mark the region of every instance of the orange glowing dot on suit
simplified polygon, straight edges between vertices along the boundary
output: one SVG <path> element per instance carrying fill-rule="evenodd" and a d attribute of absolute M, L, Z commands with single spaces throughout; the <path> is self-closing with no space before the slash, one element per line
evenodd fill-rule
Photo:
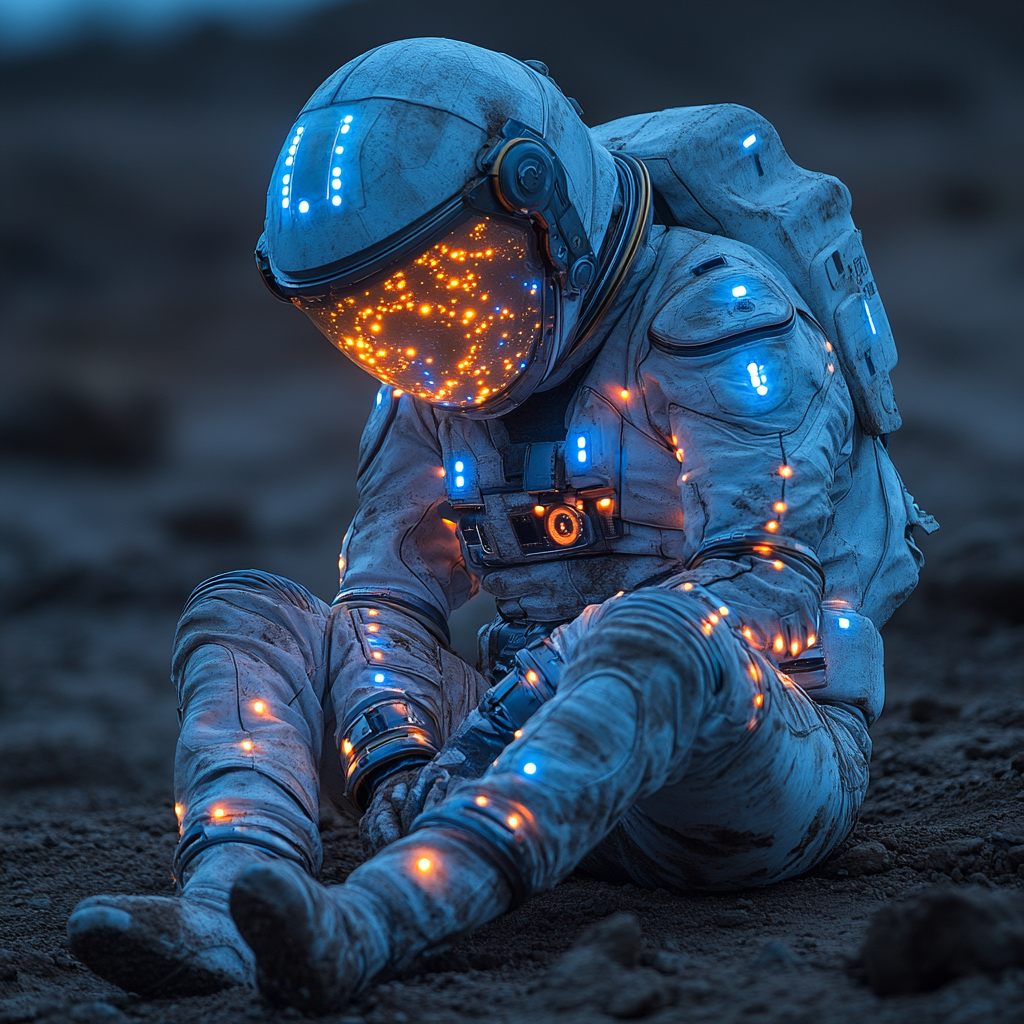
<path fill-rule="evenodd" d="M 784 563 L 780 560 L 774 560 L 772 563 L 774 570 L 780 571 L 784 569 Z"/>
<path fill-rule="evenodd" d="M 742 634 L 747 641 L 752 641 L 753 637 L 752 632 L 749 627 L 744 627 L 742 630 Z"/>
<path fill-rule="evenodd" d="M 174 812 L 176 817 L 180 820 L 183 815 L 184 809 L 180 803 L 176 803 L 174 806 Z"/>
<path fill-rule="evenodd" d="M 765 529 L 770 532 L 776 532 L 779 527 L 779 522 L 773 520 L 766 523 Z"/>
<path fill-rule="evenodd" d="M 266 704 L 262 701 L 258 700 L 252 703 L 252 707 L 253 711 L 258 714 L 263 714 L 266 709 Z"/>
<path fill-rule="evenodd" d="M 532 670 L 528 670 L 526 674 L 526 678 L 529 682 L 533 683 L 537 682 L 539 677 L 536 671 Z"/>
<path fill-rule="evenodd" d="M 246 739 L 241 742 L 240 745 L 243 750 L 247 752 L 252 751 L 253 747 L 253 741 Z"/>
<path fill-rule="evenodd" d="M 223 807 L 218 807 L 213 809 L 212 816 L 216 819 L 220 819 L 226 816 L 226 812 Z"/>
<path fill-rule="evenodd" d="M 793 476 L 793 468 L 787 465 L 784 465 L 779 468 L 778 472 L 781 477 L 788 479 Z"/>
<path fill-rule="evenodd" d="M 785 642 L 781 635 L 777 636 L 774 642 L 774 649 L 779 652 L 783 651 L 785 648 Z"/>
<path fill-rule="evenodd" d="M 764 695 L 759 693 L 754 696 L 753 702 L 755 706 L 759 708 L 763 706 L 764 700 Z"/>
<path fill-rule="evenodd" d="M 418 870 L 423 873 L 427 872 L 431 869 L 432 863 L 430 859 L 426 857 L 422 857 L 416 861 L 416 865 Z"/>
<path fill-rule="evenodd" d="M 612 503 L 612 499 L 608 498 L 602 498 L 597 503 L 599 508 L 603 509 L 607 509 L 611 507 Z"/>
<path fill-rule="evenodd" d="M 778 513 L 783 513 L 787 510 L 787 506 L 785 502 L 781 501 L 776 501 L 773 506 L 773 510 Z"/>
<path fill-rule="evenodd" d="M 353 747 L 352 743 L 347 739 L 345 739 L 342 744 L 342 750 L 345 755 L 351 754 Z"/>
<path fill-rule="evenodd" d="M 683 583 L 683 590 L 688 591 L 692 590 L 694 585 L 689 582 Z"/>
<path fill-rule="evenodd" d="M 517 729 L 514 733 L 514 739 L 522 738 L 523 733 L 523 729 Z"/>
<path fill-rule="evenodd" d="M 622 389 L 620 393 L 621 399 L 628 400 L 630 394 L 628 389 Z"/>
<path fill-rule="evenodd" d="M 808 636 L 807 643 L 808 648 L 815 646 L 816 642 L 816 635 L 812 634 Z"/>
<path fill-rule="evenodd" d="M 513 829 L 517 828 L 520 824 L 520 820 L 518 816 L 514 815 L 510 815 L 506 820 L 509 827 Z"/>
<path fill-rule="evenodd" d="M 801 647 L 799 640 L 793 640 L 790 645 L 790 650 L 792 655 L 794 656 L 800 651 Z"/>
<path fill-rule="evenodd" d="M 475 798 L 475 804 L 480 807 L 487 807 L 489 802 L 487 796 L 480 795 Z"/>

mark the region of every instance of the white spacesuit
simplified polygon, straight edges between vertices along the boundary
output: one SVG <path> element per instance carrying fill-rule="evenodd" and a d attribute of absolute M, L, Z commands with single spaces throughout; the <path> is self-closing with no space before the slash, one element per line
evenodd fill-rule
<path fill-rule="evenodd" d="M 274 172 L 257 260 L 271 290 L 303 309 L 337 347 L 383 382 L 360 446 L 359 509 L 343 543 L 341 590 L 330 608 L 294 583 L 252 570 L 210 579 L 191 596 L 178 629 L 173 667 L 183 722 L 175 778 L 181 834 L 174 867 L 184 898 L 93 897 L 68 922 L 72 949 L 100 973 L 139 992 L 199 992 L 255 978 L 269 999 L 314 1011 L 338 1008 L 375 975 L 553 885 L 575 869 L 648 887 L 722 889 L 760 886 L 811 869 L 851 831 L 868 782 L 869 727 L 883 700 L 881 625 L 914 587 L 921 560 L 910 529 L 933 526 L 905 491 L 885 451 L 885 436 L 899 425 L 888 373 L 896 361 L 890 331 L 839 181 L 795 167 L 765 120 L 736 105 L 670 110 L 588 130 L 543 67 L 444 39 L 390 43 L 344 66 L 314 94 L 290 132 Z M 319 887 L 319 794 L 363 818 L 370 858 L 340 887 Z M 450 651 L 447 617 L 482 587 L 495 596 L 500 615 L 482 634 L 479 672 Z"/>

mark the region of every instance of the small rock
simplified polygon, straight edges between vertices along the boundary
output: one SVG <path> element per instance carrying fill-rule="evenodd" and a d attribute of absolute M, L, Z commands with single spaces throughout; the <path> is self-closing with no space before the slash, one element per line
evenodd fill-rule
<path fill-rule="evenodd" d="M 836 875 L 843 877 L 842 872 L 851 877 L 857 877 L 885 872 L 892 867 L 892 858 L 890 853 L 882 843 L 875 841 L 869 841 L 853 846 L 828 862 L 828 866 Z"/>
<path fill-rule="evenodd" d="M 791 951 L 782 943 L 776 940 L 769 940 L 761 948 L 751 965 L 752 969 L 756 972 L 767 970 L 782 970 L 795 968 L 799 966 L 798 961 Z"/>
<path fill-rule="evenodd" d="M 50 977 L 57 973 L 56 965 L 54 959 L 51 955 L 32 950 L 28 950 L 20 955 L 18 967 L 27 973 L 39 977 Z"/>
<path fill-rule="evenodd" d="M 602 956 L 625 967 L 634 967 L 639 961 L 643 935 L 636 915 L 620 912 L 590 927 L 583 932 L 574 944 L 573 949 L 590 949 Z"/>
<path fill-rule="evenodd" d="M 938 845 L 929 848 L 924 851 L 924 860 L 926 867 L 937 871 L 950 872 L 953 868 L 958 866 L 958 862 L 962 859 L 976 855 L 982 850 L 984 844 L 982 838 L 969 838 Z"/>
<path fill-rule="evenodd" d="M 69 1015 L 71 1020 L 85 1024 L 104 1024 L 127 1020 L 126 1015 L 110 1003 L 103 1001 L 93 1001 L 78 1004 L 72 1008 Z"/>
<path fill-rule="evenodd" d="M 13 952 L 7 949 L 0 948 L 0 981 L 7 982 L 14 982 L 17 978 L 17 957 Z"/>
<path fill-rule="evenodd" d="M 882 908 L 871 920 L 861 954 L 870 985 L 877 996 L 933 990 L 958 977 L 975 973 L 996 973 L 1010 966 L 1024 966 L 1024 896 L 979 889 L 951 890 L 935 888 L 905 902 Z"/>
<path fill-rule="evenodd" d="M 995 845 L 1011 847 L 1024 845 L 1024 835 L 1006 833 L 999 831 L 992 833 L 988 839 Z"/>
<path fill-rule="evenodd" d="M 713 916 L 712 921 L 716 926 L 726 928 L 738 927 L 750 922 L 750 915 L 746 910 L 738 909 L 731 909 L 718 912 Z"/>
<path fill-rule="evenodd" d="M 667 950 L 658 950 L 651 955 L 648 965 L 661 974 L 668 975 L 678 974 L 690 958 L 684 954 L 667 952 Z"/>
<path fill-rule="evenodd" d="M 666 997 L 667 991 L 660 977 L 652 972 L 641 969 L 632 973 L 627 981 L 615 990 L 606 1004 L 606 1012 L 614 1017 L 622 1019 L 634 1019 L 650 1015 L 663 1007 L 669 1001 Z"/>
<path fill-rule="evenodd" d="M 651 1014 L 675 999 L 674 985 L 653 969 L 639 965 L 641 954 L 641 929 L 635 914 L 618 913 L 586 930 L 570 950 L 563 954 L 550 970 L 539 993 L 539 998 L 545 1009 L 560 1012 L 578 1009 L 589 1005 L 618 1018 L 637 1018 Z"/>

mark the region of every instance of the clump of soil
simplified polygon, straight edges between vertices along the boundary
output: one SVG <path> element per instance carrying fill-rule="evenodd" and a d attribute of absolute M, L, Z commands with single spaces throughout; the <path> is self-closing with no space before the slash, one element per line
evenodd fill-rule
<path fill-rule="evenodd" d="M 382 980 L 344 1013 L 325 1018 L 334 1024 L 477 1021 L 583 1024 L 608 1019 L 751 1021 L 1015 1021 L 1024 997 L 1024 973 L 1018 956 L 995 955 L 982 941 L 994 920 L 1012 936 L 1009 907 L 1024 901 L 1024 822 L 1019 754 L 1024 748 L 1024 683 L 1018 670 L 1024 651 L 1024 629 L 1008 626 L 968 633 L 922 603 L 920 617 L 913 606 L 887 630 L 888 707 L 874 729 L 873 780 L 859 826 L 831 860 L 807 876 L 767 888 L 729 895 L 672 895 L 575 877 L 482 929 Z M 88 752 L 79 745 L 33 784 L 25 774 L 11 773 L 0 825 L 4 900 L 0 903 L 0 1022 L 139 1019 L 210 1024 L 289 1019 L 246 990 L 176 1001 L 139 999 L 99 980 L 66 952 L 65 918 L 79 899 L 100 892 L 171 894 L 169 861 L 176 837 L 166 759 L 147 760 L 143 747 L 126 748 L 133 770 L 101 775 L 102 784 L 89 784 Z M 129 685 L 156 633 L 171 634 L 174 611 L 150 607 L 148 628 L 141 628 L 138 608 L 107 607 L 109 630 L 84 632 L 76 660 L 79 673 L 100 670 L 114 691 Z M 10 616 L 0 628 L 9 686 L 32 665 L 46 671 L 69 610 L 50 605 Z M 357 825 L 325 807 L 321 817 L 326 882 L 341 882 L 362 859 Z"/>

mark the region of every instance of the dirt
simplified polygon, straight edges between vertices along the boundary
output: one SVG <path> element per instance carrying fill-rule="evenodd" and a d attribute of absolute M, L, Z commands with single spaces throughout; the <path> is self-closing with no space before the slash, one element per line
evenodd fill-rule
<path fill-rule="evenodd" d="M 886 628 L 887 706 L 875 728 L 871 787 L 856 831 L 834 858 L 807 877 L 743 894 L 678 896 L 576 878 L 371 989 L 335 1022 L 590 1021 L 995 1022 L 1020 1020 L 1024 969 L 1005 965 L 946 981 L 933 991 L 875 995 L 861 953 L 875 914 L 940 887 L 995 896 L 1024 892 L 1024 415 L 1019 398 L 1024 352 L 1019 343 L 1023 212 L 1016 187 L 1022 140 L 1001 130 L 1024 105 L 1024 84 L 1006 44 L 1010 8 L 981 4 L 973 22 L 936 4 L 925 27 L 897 5 L 868 4 L 858 22 L 821 22 L 816 4 L 769 16 L 751 2 L 720 13 L 648 5 L 646 27 L 622 23 L 617 4 L 553 6 L 543 46 L 533 32 L 468 3 L 402 3 L 350 6 L 257 40 L 210 32 L 135 51 L 97 45 L 0 67 L 0 131 L 19 142 L 0 153 L 4 187 L 21 198 L 0 209 L 0 357 L 0 987 L 0 1020 L 224 1022 L 289 1019 L 246 991 L 178 1001 L 141 1001 L 98 980 L 66 953 L 64 922 L 77 900 L 97 892 L 171 894 L 171 758 L 177 725 L 166 669 L 176 616 L 191 586 L 213 573 L 251 564 L 292 577 L 329 600 L 340 539 L 354 506 L 355 446 L 375 385 L 333 352 L 294 311 L 270 300 L 250 267 L 268 173 L 284 128 L 314 86 L 340 62 L 387 37 L 444 32 L 547 62 L 592 121 L 673 104 L 738 100 L 767 113 L 800 163 L 830 169 L 847 181 L 902 352 L 895 383 L 907 423 L 890 444 L 910 488 L 944 528 L 927 542 L 923 585 Z M 325 882 L 341 882 L 361 857 L 355 825 L 324 809 Z M 691 46 L 687 62 L 662 39 L 727 38 L 741 22 L 763 46 L 746 61 L 721 60 Z M 456 616 L 456 645 L 466 654 L 491 607 L 479 598 Z M 860 61 L 867 45 L 875 56 L 869 82 Z"/>

